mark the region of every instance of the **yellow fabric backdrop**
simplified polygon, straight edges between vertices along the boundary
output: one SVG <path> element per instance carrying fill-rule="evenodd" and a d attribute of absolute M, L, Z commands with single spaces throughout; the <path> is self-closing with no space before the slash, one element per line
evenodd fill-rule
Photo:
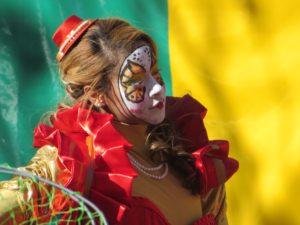
<path fill-rule="evenodd" d="M 170 58 L 173 92 L 174 96 L 180 96 L 185 93 L 189 93 L 204 104 L 209 110 L 205 121 L 211 139 L 219 138 L 229 139 L 231 143 L 231 156 L 236 157 L 240 162 L 240 171 L 227 183 L 228 199 L 228 213 L 230 225 L 279 225 L 300 224 L 299 204 L 300 196 L 298 192 L 300 181 L 299 177 L 300 173 L 300 104 L 299 77 L 300 65 L 300 1 L 296 0 L 275 1 L 259 0 L 228 0 L 224 1 L 216 0 L 168 0 L 169 14 L 169 34 Z"/>

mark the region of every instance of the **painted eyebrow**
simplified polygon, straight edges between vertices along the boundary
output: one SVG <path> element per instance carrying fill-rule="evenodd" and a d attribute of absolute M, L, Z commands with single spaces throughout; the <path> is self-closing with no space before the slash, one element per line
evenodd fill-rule
<path fill-rule="evenodd" d="M 159 72 L 158 66 L 158 63 L 156 62 L 151 66 L 150 71 L 151 71 L 156 68 Z"/>

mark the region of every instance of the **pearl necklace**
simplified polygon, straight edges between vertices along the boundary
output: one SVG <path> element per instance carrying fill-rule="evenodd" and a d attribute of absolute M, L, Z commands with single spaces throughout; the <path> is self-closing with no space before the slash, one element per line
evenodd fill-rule
<path fill-rule="evenodd" d="M 145 175 L 150 177 L 154 179 L 160 180 L 165 178 L 167 176 L 168 172 L 168 164 L 166 163 L 162 163 L 159 165 L 155 167 L 147 167 L 143 165 L 139 162 L 131 155 L 128 152 L 128 157 L 130 161 L 134 166 L 137 169 Z M 156 175 L 149 172 L 151 172 L 160 170 L 163 167 L 165 167 L 164 173 L 160 175 Z"/>

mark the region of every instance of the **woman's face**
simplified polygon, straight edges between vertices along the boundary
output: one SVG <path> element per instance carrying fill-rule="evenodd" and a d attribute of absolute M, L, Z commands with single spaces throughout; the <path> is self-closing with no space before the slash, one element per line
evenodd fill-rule
<path fill-rule="evenodd" d="M 110 109 L 120 121 L 127 122 L 139 123 L 143 122 L 151 124 L 157 124 L 163 121 L 165 117 L 165 102 L 166 98 L 165 91 L 165 87 L 161 76 L 158 69 L 157 63 L 153 57 L 152 49 L 147 45 L 142 46 L 137 48 L 126 57 L 120 67 L 118 77 L 117 79 L 113 79 L 113 83 L 114 101 L 108 104 Z"/>

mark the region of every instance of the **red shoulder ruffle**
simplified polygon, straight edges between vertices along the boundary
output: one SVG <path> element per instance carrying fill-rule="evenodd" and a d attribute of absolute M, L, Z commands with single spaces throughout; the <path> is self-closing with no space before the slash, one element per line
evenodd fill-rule
<path fill-rule="evenodd" d="M 102 114 L 92 111 L 84 109 L 79 104 L 72 108 L 58 111 L 53 122 L 53 128 L 41 123 L 34 131 L 34 147 L 40 147 L 44 145 L 53 145 L 57 147 L 59 152 L 59 160 L 65 169 L 64 176 L 57 181 L 71 190 L 84 193 L 84 186 L 86 185 L 87 171 L 93 171 L 92 184 L 90 188 L 89 197 L 99 208 L 104 211 L 108 221 L 120 221 L 121 217 L 125 210 L 129 205 L 129 201 L 131 198 L 132 183 L 137 174 L 127 157 L 127 152 L 133 146 L 124 138 L 120 134 L 111 123 L 113 116 L 109 114 Z M 92 143 L 95 157 L 95 161 L 91 160 L 86 142 L 89 135 L 92 139 Z M 94 169 L 88 169 L 92 166 Z"/>
<path fill-rule="evenodd" d="M 224 183 L 238 170 L 239 165 L 236 160 L 228 157 L 229 149 L 229 143 L 224 140 L 219 140 L 209 141 L 203 121 L 207 111 L 207 109 L 189 95 L 186 95 L 181 98 L 168 97 L 167 100 L 166 114 L 167 118 L 174 123 L 184 141 L 183 145 L 187 147 L 187 151 L 191 152 L 195 158 L 195 163 L 196 167 L 200 172 L 200 180 L 201 178 L 199 194 L 206 194 L 211 188 L 215 188 Z"/>

